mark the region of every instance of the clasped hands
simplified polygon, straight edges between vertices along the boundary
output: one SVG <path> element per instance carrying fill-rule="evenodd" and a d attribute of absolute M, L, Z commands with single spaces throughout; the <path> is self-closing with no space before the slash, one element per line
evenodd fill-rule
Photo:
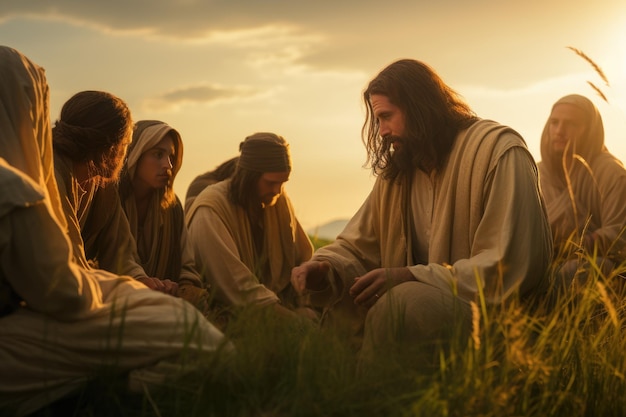
<path fill-rule="evenodd" d="M 415 279 L 410 271 L 407 267 L 394 267 L 392 268 L 378 268 L 368 272 L 360 277 L 355 277 L 354 281 L 349 289 L 349 294 L 354 300 L 355 304 L 363 306 L 370 307 L 386 292 L 391 288 L 404 282 L 410 281 Z M 300 294 L 310 291 L 321 291 L 329 286 L 328 275 L 331 269 L 330 263 L 326 261 L 308 261 L 292 269 L 291 282 L 295 290 Z"/>

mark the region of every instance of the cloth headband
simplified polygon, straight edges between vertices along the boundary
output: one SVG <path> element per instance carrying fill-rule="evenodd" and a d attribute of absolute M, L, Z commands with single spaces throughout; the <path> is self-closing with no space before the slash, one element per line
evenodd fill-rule
<path fill-rule="evenodd" d="M 291 164 L 289 146 L 283 137 L 270 133 L 257 133 L 248 137 L 239 146 L 241 154 L 238 163 L 239 167 L 252 171 L 264 173 L 269 172 L 291 172 Z"/>

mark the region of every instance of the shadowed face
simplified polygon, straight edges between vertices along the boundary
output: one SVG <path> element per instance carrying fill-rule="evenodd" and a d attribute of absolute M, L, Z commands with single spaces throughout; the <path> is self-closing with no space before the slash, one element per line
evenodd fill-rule
<path fill-rule="evenodd" d="M 282 172 L 263 173 L 260 178 L 257 185 L 257 193 L 261 202 L 264 207 L 273 206 L 282 193 L 284 183 L 289 180 L 290 171 Z"/>
<path fill-rule="evenodd" d="M 552 151 L 559 154 L 563 153 L 568 143 L 572 146 L 580 141 L 585 131 L 585 115 L 583 110 L 574 105 L 566 103 L 562 103 L 554 106 L 549 119 L 549 131 L 550 144 Z"/>
<path fill-rule="evenodd" d="M 379 131 L 379 135 L 385 141 L 389 142 L 393 148 L 395 152 L 403 148 L 405 131 L 405 117 L 403 111 L 398 107 L 390 102 L 388 97 L 384 95 L 374 94 L 370 96 L 370 101 L 373 111 L 373 115 L 377 122 Z"/>
<path fill-rule="evenodd" d="M 142 154 L 138 161 L 134 181 L 135 185 L 139 185 L 147 188 L 160 189 L 166 187 L 170 182 L 172 175 L 173 162 L 175 152 L 174 143 L 170 135 L 166 135 L 156 146 L 148 150 Z"/>

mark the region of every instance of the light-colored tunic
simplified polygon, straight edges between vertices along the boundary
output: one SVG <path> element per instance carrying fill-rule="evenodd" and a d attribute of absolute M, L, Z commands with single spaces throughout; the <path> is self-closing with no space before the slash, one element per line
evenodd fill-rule
<path fill-rule="evenodd" d="M 442 170 L 431 175 L 418 171 L 407 180 L 393 182 L 378 178 L 371 193 L 360 209 L 333 243 L 317 251 L 312 259 L 329 261 L 340 281 L 334 283 L 335 301 L 345 299 L 346 291 L 358 277 L 375 268 L 409 267 L 417 283 L 440 289 L 443 295 L 457 293 L 459 298 L 468 303 L 477 299 L 479 291 L 484 291 L 486 303 L 498 303 L 517 290 L 522 295 L 530 293 L 543 281 L 551 258 L 552 248 L 550 232 L 538 184 L 536 166 L 521 137 L 512 130 L 483 119 L 458 135 L 448 160 Z M 436 317 L 430 321 L 439 327 Z"/>
<path fill-rule="evenodd" d="M 149 367 L 156 374 L 160 373 L 153 365 L 166 360 L 180 371 L 183 367 L 174 365 L 183 351 L 201 353 L 215 350 L 224 340 L 223 335 L 199 314 L 194 307 L 182 300 L 151 290 L 129 277 L 122 277 L 100 270 L 86 269 L 73 262 L 72 246 L 65 232 L 64 217 L 52 169 L 52 147 L 49 123 L 48 92 L 44 71 L 18 52 L 8 47 L 0 47 L 0 203 L 0 340 L 0 415 L 24 416 L 78 389 L 102 367 L 115 365 L 121 374 L 132 370 L 133 382 L 144 381 L 140 368 Z"/>
<path fill-rule="evenodd" d="M 202 275 L 215 290 L 218 300 L 227 306 L 260 305 L 267 305 L 281 302 L 288 306 L 297 306 L 297 301 L 292 293 L 290 279 L 292 268 L 309 259 L 313 251 L 312 244 L 297 219 L 289 199 L 285 193 L 280 196 L 275 205 L 263 209 L 264 221 L 263 254 L 256 254 L 248 217 L 243 208 L 231 202 L 228 196 L 229 179 L 204 188 L 187 211 L 186 217 L 189 233 L 189 238 L 193 247 L 196 263 Z M 282 293 L 290 296 L 281 298 Z"/>

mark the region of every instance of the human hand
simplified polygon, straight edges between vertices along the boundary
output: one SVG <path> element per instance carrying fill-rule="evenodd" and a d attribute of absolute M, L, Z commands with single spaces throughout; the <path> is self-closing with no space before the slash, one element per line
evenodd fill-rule
<path fill-rule="evenodd" d="M 382 295 L 389 289 L 397 285 L 415 279 L 407 267 L 397 267 L 395 268 L 378 268 L 371 271 L 360 277 L 356 277 L 353 284 L 349 290 L 349 293 L 354 299 L 355 304 L 370 307 L 375 304 Z"/>
<path fill-rule="evenodd" d="M 175 295 L 179 286 L 174 282 L 168 279 L 161 280 L 161 279 L 153 277 L 149 277 L 145 277 L 137 278 L 137 280 L 141 282 L 149 288 L 167 294 L 171 295 Z"/>
<path fill-rule="evenodd" d="M 296 292 L 301 295 L 307 290 L 323 290 L 328 284 L 327 275 L 331 268 L 330 262 L 325 261 L 308 261 L 292 269 L 291 280 L 292 285 Z"/>

